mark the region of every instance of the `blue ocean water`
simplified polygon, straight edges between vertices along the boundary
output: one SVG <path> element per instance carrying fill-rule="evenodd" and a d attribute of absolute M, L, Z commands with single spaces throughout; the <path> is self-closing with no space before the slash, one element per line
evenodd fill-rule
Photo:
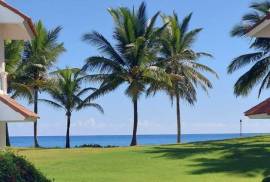
<path fill-rule="evenodd" d="M 72 147 L 81 145 L 86 144 L 98 144 L 102 146 L 112 145 L 117 146 L 129 146 L 131 139 L 131 135 L 99 135 L 97 136 L 71 136 L 71 145 Z M 240 137 L 239 134 L 185 134 L 181 136 L 184 143 L 201 141 L 205 141 L 218 140 L 236 138 Z M 168 144 L 172 144 L 176 142 L 176 135 L 138 135 L 138 143 L 141 145 L 151 145 Z M 65 147 L 65 136 L 38 136 L 39 144 L 43 147 Z M 11 137 L 11 145 L 15 147 L 32 147 L 34 142 L 33 141 L 33 137 L 29 136 L 25 136 L 21 137 L 15 136 L 17 137 Z M 262 135 L 263 134 L 243 134 L 243 137 Z"/>

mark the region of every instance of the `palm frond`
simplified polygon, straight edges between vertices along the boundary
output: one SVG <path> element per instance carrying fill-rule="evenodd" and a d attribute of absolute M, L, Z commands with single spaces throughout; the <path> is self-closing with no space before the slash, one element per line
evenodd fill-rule
<path fill-rule="evenodd" d="M 270 72 L 268 72 L 268 73 L 263 80 L 260 86 L 258 94 L 258 98 L 259 98 L 263 90 L 263 89 L 268 88 L 269 88 L 270 84 Z"/>
<path fill-rule="evenodd" d="M 84 102 L 84 103 L 86 102 L 90 102 L 88 101 L 93 100 L 110 92 L 114 90 L 120 86 L 124 81 L 125 80 L 120 79 L 116 77 L 116 78 L 110 77 L 109 79 L 111 80 L 107 81 L 104 81 L 100 87 L 101 88 L 99 88 L 85 99 Z"/>
<path fill-rule="evenodd" d="M 93 87 L 88 87 L 83 89 L 76 95 L 79 97 L 85 94 L 90 91 L 96 91 L 97 89 Z"/>
<path fill-rule="evenodd" d="M 258 12 L 263 14 L 265 15 L 269 12 L 270 6 L 270 2 L 267 0 L 263 0 L 265 1 L 257 2 L 252 2 L 250 6 L 250 8 L 251 8 L 258 11 Z"/>
<path fill-rule="evenodd" d="M 248 13 L 244 15 L 243 14 L 242 21 L 247 21 L 248 23 L 255 24 L 261 20 L 262 19 L 261 15 L 257 12 L 252 12 Z"/>
<path fill-rule="evenodd" d="M 180 25 L 181 29 L 182 36 L 183 35 L 187 32 L 187 31 L 189 27 L 188 28 L 189 24 L 189 23 L 192 17 L 192 13 L 189 14 L 189 15 L 184 18 L 182 24 Z"/>
<path fill-rule="evenodd" d="M 82 70 L 87 71 L 87 70 L 92 71 L 97 71 L 101 73 L 108 73 L 112 72 L 116 70 L 121 71 L 123 70 L 123 67 L 116 62 L 113 61 L 104 57 L 94 56 L 93 57 L 89 57 L 86 61 L 86 63 L 83 67 Z"/>
<path fill-rule="evenodd" d="M 262 52 L 254 52 L 256 53 L 251 53 L 242 55 L 234 59 L 233 60 L 229 65 L 227 69 L 227 72 L 231 74 L 232 73 L 237 70 L 253 62 L 257 61 L 264 56 L 264 53 Z"/>
<path fill-rule="evenodd" d="M 249 31 L 252 26 L 253 25 L 244 24 L 240 23 L 242 24 L 235 25 L 231 31 L 230 33 L 232 37 L 236 37 L 234 36 L 240 37 L 245 36 L 248 31 Z"/>
<path fill-rule="evenodd" d="M 260 82 L 267 73 L 269 70 L 270 61 L 269 57 L 267 57 L 262 59 L 255 64 L 245 73 L 238 79 L 234 86 L 234 92 L 236 96 L 240 96 L 241 95 L 245 96 L 250 92 L 252 88 Z"/>
<path fill-rule="evenodd" d="M 40 101 L 54 107 L 54 108 L 61 109 L 59 108 L 64 109 L 65 109 L 63 106 L 53 101 L 46 99 L 37 99 Z"/>
<path fill-rule="evenodd" d="M 94 31 L 94 32 L 86 34 L 83 36 L 83 40 L 92 44 L 98 47 L 99 50 L 103 53 L 108 56 L 112 59 L 120 64 L 124 65 L 124 60 L 122 58 L 113 47 L 106 39 L 106 38 L 102 36 L 102 35 L 97 32 Z"/>
<path fill-rule="evenodd" d="M 94 103 L 85 103 L 81 105 L 76 109 L 81 109 L 89 107 L 92 107 L 96 109 L 101 113 L 104 114 L 104 109 L 102 108 L 103 107 L 98 104 Z"/>

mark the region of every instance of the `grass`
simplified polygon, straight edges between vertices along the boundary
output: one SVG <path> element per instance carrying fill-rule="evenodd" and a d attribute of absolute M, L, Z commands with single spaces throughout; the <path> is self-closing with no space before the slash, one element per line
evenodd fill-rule
<path fill-rule="evenodd" d="M 259 182 L 266 176 L 270 174 L 270 136 L 261 136 L 257 137 L 238 139 L 209 142 L 204 142 L 189 144 L 156 146 L 144 147 L 100 149 L 90 149 L 90 148 L 76 149 L 14 149 L 19 155 L 23 155 L 33 163 L 46 175 L 57 182 L 148 182 L 222 182 Z"/>

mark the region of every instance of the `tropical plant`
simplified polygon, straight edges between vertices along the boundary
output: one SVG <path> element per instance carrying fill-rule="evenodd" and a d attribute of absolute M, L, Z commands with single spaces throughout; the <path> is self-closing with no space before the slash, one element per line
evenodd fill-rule
<path fill-rule="evenodd" d="M 180 106 L 180 99 L 184 100 L 193 105 L 196 100 L 196 87 L 199 86 L 206 91 L 210 88 L 212 88 L 212 84 L 208 79 L 202 72 L 207 72 L 217 76 L 217 74 L 212 69 L 197 61 L 203 56 L 212 57 L 211 54 L 203 52 L 197 52 L 192 49 L 198 35 L 202 29 L 200 28 L 189 30 L 189 26 L 192 15 L 191 13 L 180 22 L 176 13 L 171 16 L 162 16 L 165 24 L 168 24 L 165 29 L 162 35 L 160 40 L 161 44 L 160 58 L 157 63 L 157 67 L 158 66 L 165 69 L 167 74 L 171 76 L 172 85 L 152 85 L 148 90 L 148 94 L 153 93 L 155 94 L 157 90 L 165 90 L 170 97 L 173 103 L 174 97 L 176 101 L 177 125 L 177 143 L 181 143 L 181 129 Z"/>
<path fill-rule="evenodd" d="M 102 54 L 102 56 L 96 56 L 88 58 L 84 67 L 84 70 L 95 71 L 99 74 L 92 74 L 92 80 L 97 80 L 102 82 L 100 88 L 86 99 L 91 99 L 105 94 L 116 89 L 121 85 L 125 83 L 127 87 L 125 94 L 130 97 L 133 103 L 134 115 L 134 122 L 131 146 L 137 145 L 138 108 L 138 99 L 144 92 L 148 84 L 155 83 L 170 82 L 169 78 L 163 70 L 153 65 L 156 58 L 159 47 L 157 40 L 166 26 L 157 29 L 155 26 L 155 22 L 159 15 L 159 12 L 154 15 L 148 22 L 147 20 L 146 11 L 146 7 L 145 3 L 142 3 L 138 10 L 122 7 L 114 9 L 109 9 L 109 12 L 113 18 L 115 26 L 114 30 L 113 37 L 116 42 L 115 46 L 111 45 L 109 41 L 102 35 L 96 32 L 88 33 L 83 36 L 83 40 L 93 45 L 98 47 Z"/>
<path fill-rule="evenodd" d="M 20 68 L 22 64 L 22 55 L 24 44 L 22 41 L 5 41 L 5 57 L 6 69 L 5 69 L 8 74 L 7 81 L 8 79 L 8 86 L 7 90 L 9 94 L 11 94 L 13 98 L 14 98 L 20 95 L 26 95 L 27 86 L 20 83 L 20 78 L 21 72 Z M 9 133 L 8 129 L 8 125 L 6 122 L 6 145 L 10 147 Z"/>
<path fill-rule="evenodd" d="M 66 144 L 66 148 L 70 148 L 70 132 L 71 116 L 73 111 L 82 109 L 88 107 L 92 107 L 98 110 L 103 113 L 103 108 L 99 104 L 93 103 L 89 99 L 87 102 L 83 102 L 82 96 L 90 91 L 97 90 L 92 87 L 82 88 L 81 84 L 87 79 L 87 75 L 82 74 L 81 69 L 71 68 L 67 68 L 62 70 L 57 70 L 51 74 L 55 77 L 50 80 L 53 83 L 51 87 L 47 88 L 46 91 L 52 98 L 54 100 L 43 99 L 39 99 L 39 100 L 57 108 L 60 108 L 64 110 L 67 117 L 67 121 Z"/>
<path fill-rule="evenodd" d="M 49 86 L 47 80 L 47 73 L 56 61 L 60 54 L 65 51 L 63 44 L 58 42 L 58 37 L 62 27 L 57 27 L 54 29 L 48 31 L 40 20 L 35 26 L 37 32 L 35 38 L 29 42 L 25 43 L 25 48 L 23 56 L 23 65 L 22 69 L 24 73 L 23 79 L 25 84 L 31 89 L 33 97 L 34 107 L 34 112 L 38 114 L 38 101 L 39 93 L 44 89 Z M 38 147 L 37 132 L 37 122 L 34 122 L 34 141 L 35 147 Z"/>
<path fill-rule="evenodd" d="M 24 157 L 16 155 L 10 152 L 5 152 L 1 151 L 0 154 L 0 181 L 5 182 L 17 181 L 24 182 L 51 182 L 53 181 L 46 178 L 35 166 L 24 158 Z"/>
<path fill-rule="evenodd" d="M 259 97 L 263 89 L 268 89 L 270 86 L 270 56 L 269 52 L 270 48 L 270 38 L 254 38 L 256 39 L 251 39 L 251 43 L 250 48 L 255 50 L 254 52 L 246 54 L 241 55 L 233 59 L 233 61 L 229 65 L 227 70 L 229 74 L 230 74 L 248 65 L 252 64 L 251 68 L 246 72 L 242 75 L 240 77 L 236 82 L 234 86 L 234 92 L 236 96 L 240 96 L 240 95 L 244 96 L 248 95 L 253 88 L 259 84 L 260 85 L 258 93 Z M 265 1 L 261 2 L 257 2 L 251 3 L 250 7 L 252 11 L 242 16 L 242 21 L 232 29 L 231 34 L 234 37 L 241 37 L 245 36 L 248 32 L 252 28 L 259 22 L 269 13 L 270 5 L 270 1 Z"/>

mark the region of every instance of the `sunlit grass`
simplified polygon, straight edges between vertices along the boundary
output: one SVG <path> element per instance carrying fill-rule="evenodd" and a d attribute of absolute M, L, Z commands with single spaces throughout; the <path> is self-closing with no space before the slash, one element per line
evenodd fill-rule
<path fill-rule="evenodd" d="M 57 182 L 136 182 L 140 182 L 144 181 L 149 182 L 216 182 L 260 182 L 264 176 L 270 174 L 270 136 L 257 137 L 210 142 L 203 142 L 190 144 L 157 146 L 145 147 L 101 149 L 92 149 L 88 148 L 78 149 L 14 149 L 18 154 L 24 156 L 32 162 L 46 175 Z"/>

